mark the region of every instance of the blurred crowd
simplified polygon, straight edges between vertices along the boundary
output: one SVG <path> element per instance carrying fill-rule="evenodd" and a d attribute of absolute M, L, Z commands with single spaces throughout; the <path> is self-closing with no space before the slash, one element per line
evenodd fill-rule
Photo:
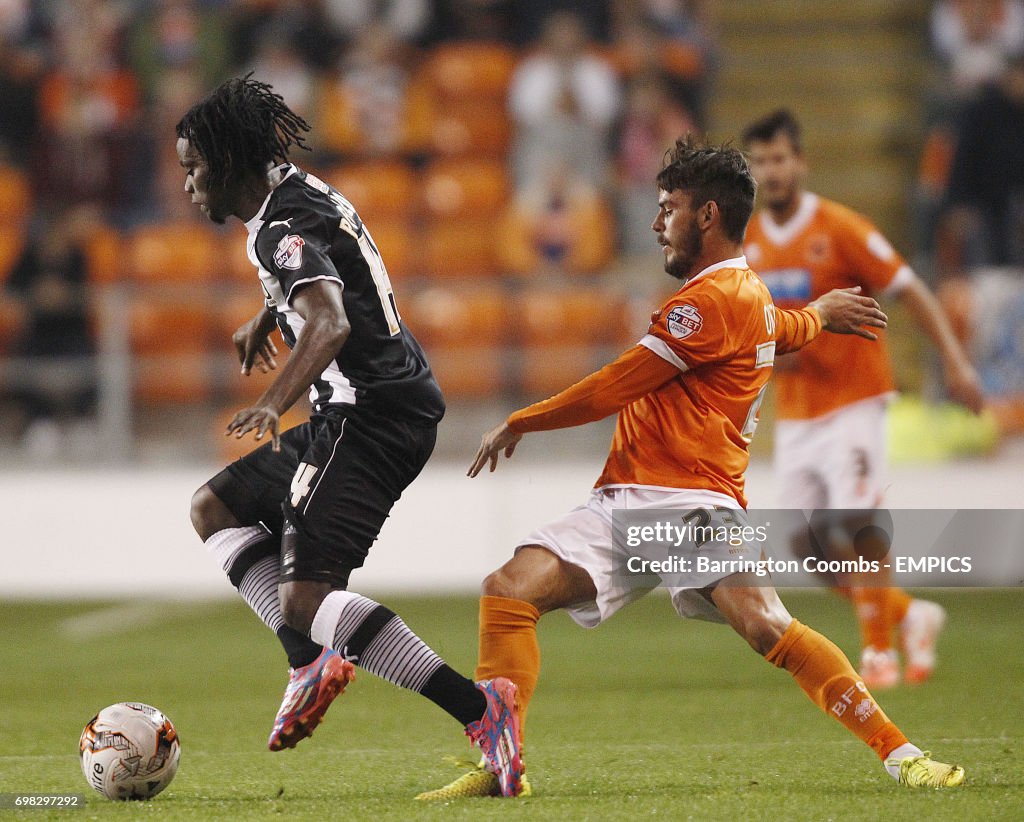
<path fill-rule="evenodd" d="M 927 266 L 937 278 L 942 299 L 974 357 L 1002 430 L 1024 431 L 1024 0 L 937 0 L 932 7 L 929 34 L 936 69 L 928 106 L 929 124 L 917 182 L 917 202 L 921 228 L 920 247 Z"/>
<path fill-rule="evenodd" d="M 176 120 L 192 102 L 226 77 L 254 71 L 314 125 L 314 166 L 363 157 L 397 156 L 415 162 L 443 147 L 448 135 L 431 132 L 443 106 L 467 101 L 439 99 L 429 77 L 431 56 L 447 43 L 495 43 L 490 77 L 459 79 L 468 98 L 501 92 L 500 108 L 483 112 L 501 121 L 511 117 L 516 191 L 531 191 L 557 167 L 561 176 L 608 194 L 619 164 L 627 178 L 645 174 L 665 140 L 682 123 L 701 123 L 714 52 L 697 3 L 684 0 L 594 0 L 562 3 L 539 0 L 78 0 L 8 0 L 0 4 L 0 161 L 27 170 L 37 210 L 50 214 L 84 202 L 101 208 L 106 219 L 121 229 L 180 215 L 180 175 L 165 150 Z M 500 74 L 509 57 L 514 64 L 510 79 Z"/>
<path fill-rule="evenodd" d="M 581 375 L 635 335 L 632 306 L 616 278 L 601 276 L 617 261 L 652 252 L 652 181 L 674 137 L 705 128 L 718 58 L 708 0 L 0 0 L 0 288 L 0 364 L 5 363 L 0 399 L 13 436 L 54 445 L 53 426 L 94 414 L 98 397 L 94 356 L 105 321 L 122 320 L 133 363 L 130 394 L 138 407 L 208 400 L 228 406 L 240 400 L 208 354 L 225 354 L 230 326 L 253 309 L 252 274 L 236 232 L 215 230 L 191 207 L 174 151 L 174 124 L 190 105 L 226 78 L 255 72 L 311 123 L 313 152 L 294 159 L 341 189 L 356 205 L 384 253 L 404 317 L 427 347 L 446 392 L 456 401 L 519 392 L 535 397 Z M 1024 20 L 1024 0 L 935 0 L 928 30 L 936 68 L 916 192 L 921 268 L 937 277 L 946 304 L 978 361 L 989 393 L 1007 399 L 1003 413 L 1011 429 L 1024 399 Z M 108 285 L 122 286 L 127 302 L 100 320 L 95 295 Z M 159 291 L 177 281 L 187 295 Z"/>
<path fill-rule="evenodd" d="M 411 280 L 405 318 L 438 350 L 440 376 L 450 393 L 483 396 L 528 385 L 533 371 L 498 367 L 498 381 L 464 380 L 471 339 L 450 339 L 451 311 L 475 302 L 507 312 L 509 288 L 530 305 L 530 294 L 501 280 L 509 274 L 547 285 L 556 305 L 566 290 L 560 278 L 601 271 L 619 252 L 651 248 L 652 181 L 666 147 L 676 135 L 702 125 L 715 61 L 714 45 L 700 0 L 173 0 L 5 0 L 0 3 L 0 213 L 9 221 L 0 248 L 0 278 L 8 298 L 0 316 L 0 352 L 9 358 L 3 395 L 16 406 L 14 431 L 19 437 L 93 411 L 97 390 L 82 378 L 73 390 L 54 397 L 51 379 L 36 379 L 38 358 L 63 358 L 69 369 L 95 351 L 98 325 L 91 285 L 128 284 L 128 340 L 138 360 L 132 377 L 136 402 L 177 402 L 206 397 L 216 369 L 179 367 L 147 380 L 144 357 L 204 353 L 166 348 L 166 329 L 152 319 L 162 298 L 138 288 L 185 277 L 195 284 L 222 286 L 248 266 L 231 241 L 204 224 L 182 192 L 183 177 L 173 149 L 175 122 L 193 102 L 226 78 L 254 72 L 312 125 L 312 153 L 294 159 L 340 187 L 354 202 L 381 246 L 393 278 Z M 565 343 L 542 299 L 536 299 L 539 333 L 528 340 L 501 337 L 510 324 L 498 323 L 494 346 Z M 176 295 L 167 317 L 205 346 L 211 322 L 219 334 L 226 323 L 198 315 Z M 455 301 L 452 276 L 475 280 L 477 292 Z M 575 304 L 606 307 L 613 302 L 584 293 Z M 172 270 L 202 264 L 210 268 L 197 277 Z"/>

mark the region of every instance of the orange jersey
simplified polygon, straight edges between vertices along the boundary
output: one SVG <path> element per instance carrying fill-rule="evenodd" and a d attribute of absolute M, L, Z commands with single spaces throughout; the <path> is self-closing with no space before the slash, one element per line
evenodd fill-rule
<path fill-rule="evenodd" d="M 557 396 L 512 414 L 507 422 L 516 433 L 577 425 L 620 412 L 608 459 L 596 486 L 631 485 L 710 490 L 732 497 L 745 507 L 743 476 L 748 463 L 748 445 L 757 422 L 758 412 L 777 352 L 801 347 L 822 330 L 817 311 L 778 311 L 767 288 L 740 257 L 711 266 L 690 280 L 654 314 L 647 334 L 632 351 Z"/>
<path fill-rule="evenodd" d="M 804 193 L 796 214 L 784 225 L 777 225 L 763 209 L 748 224 L 745 240 L 745 254 L 772 293 L 775 303 L 781 307 L 801 306 L 834 288 L 861 286 L 865 294 L 898 293 L 914 275 L 911 269 L 869 220 L 840 205 L 811 193 Z M 852 403 L 892 391 L 894 384 L 883 330 L 873 329 L 880 339 L 875 343 L 853 335 L 831 338 L 827 344 L 812 345 L 779 364 L 775 380 L 778 417 L 784 419 L 809 419 L 819 417 Z"/>

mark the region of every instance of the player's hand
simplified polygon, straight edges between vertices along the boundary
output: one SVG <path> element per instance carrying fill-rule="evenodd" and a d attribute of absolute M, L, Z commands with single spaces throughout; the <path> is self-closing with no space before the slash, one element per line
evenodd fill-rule
<path fill-rule="evenodd" d="M 823 329 L 832 333 L 856 335 L 872 341 L 877 340 L 877 335 L 865 327 L 885 328 L 887 324 L 887 317 L 873 298 L 861 295 L 861 286 L 833 290 L 823 295 L 809 305 L 817 309 L 822 320 Z"/>
<path fill-rule="evenodd" d="M 254 365 L 261 373 L 268 373 L 272 369 L 276 369 L 277 365 L 275 357 L 279 352 L 269 336 L 274 327 L 267 328 L 263 311 L 234 332 L 232 339 L 242 367 L 241 372 L 244 376 L 249 376 Z"/>
<path fill-rule="evenodd" d="M 261 440 L 268 432 L 272 438 L 272 451 L 280 452 L 280 415 L 278 411 L 269 405 L 257 405 L 240 410 L 228 424 L 225 435 L 229 436 L 233 433 L 239 440 L 250 431 L 255 431 L 255 440 Z"/>
<path fill-rule="evenodd" d="M 979 414 L 983 410 L 984 398 L 979 378 L 976 371 L 970 363 L 964 361 L 946 366 L 944 376 L 945 382 L 949 396 L 953 401 L 963 406 L 975 414 Z"/>
<path fill-rule="evenodd" d="M 490 462 L 490 471 L 493 472 L 496 468 L 499 455 L 503 452 L 506 458 L 510 458 L 523 435 L 512 432 L 504 422 L 484 435 L 477 454 L 467 473 L 468 477 L 476 477 L 487 463 Z"/>

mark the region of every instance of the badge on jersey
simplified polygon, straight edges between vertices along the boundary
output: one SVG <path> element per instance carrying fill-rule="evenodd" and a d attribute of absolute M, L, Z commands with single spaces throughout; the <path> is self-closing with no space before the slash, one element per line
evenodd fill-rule
<path fill-rule="evenodd" d="M 289 234 L 281 239 L 274 254 L 274 262 L 279 268 L 298 269 L 302 267 L 302 249 L 306 242 L 299 235 Z"/>
<path fill-rule="evenodd" d="M 691 305 L 676 306 L 670 311 L 666 318 L 667 327 L 671 335 L 678 339 L 685 339 L 701 330 L 703 319 L 697 308 Z"/>

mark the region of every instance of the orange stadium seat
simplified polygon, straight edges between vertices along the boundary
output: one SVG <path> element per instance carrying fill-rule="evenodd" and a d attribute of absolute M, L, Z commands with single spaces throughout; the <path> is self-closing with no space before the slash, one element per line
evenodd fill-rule
<path fill-rule="evenodd" d="M 621 344 L 630 337 L 628 306 L 623 296 L 595 288 L 591 289 L 554 290 L 545 288 L 533 288 L 521 295 L 515 305 L 520 342 L 528 346 Z"/>
<path fill-rule="evenodd" d="M 377 217 L 398 218 L 411 218 L 416 204 L 418 189 L 416 176 L 407 164 L 396 160 L 380 160 L 338 165 L 326 170 L 324 180 L 339 190 L 354 206 L 362 219 L 366 220 L 372 231 Z"/>
<path fill-rule="evenodd" d="M 169 405 L 183 405 L 205 401 L 210 397 L 211 381 L 208 361 L 204 352 L 189 354 L 157 355 L 136 361 L 134 365 L 133 395 L 136 402 L 146 406 Z"/>
<path fill-rule="evenodd" d="M 435 222 L 426 230 L 423 245 L 423 257 L 424 273 L 435 278 L 460 277 L 491 277 L 500 273 L 496 245 L 500 242 L 491 219 L 465 218 Z"/>
<path fill-rule="evenodd" d="M 495 286 L 451 288 L 432 287 L 411 295 L 401 306 L 404 321 L 423 346 L 444 393 L 450 399 L 481 399 L 494 396 L 505 387 L 508 332 L 507 300 L 502 289 Z"/>
<path fill-rule="evenodd" d="M 497 160 L 467 158 L 435 161 L 425 172 L 421 189 L 424 211 L 430 219 L 473 216 L 482 218 L 494 216 L 505 207 L 509 197 L 509 183 L 505 164 Z"/>
<path fill-rule="evenodd" d="M 207 310 L 199 304 L 165 300 L 161 301 L 136 297 L 130 305 L 128 315 L 130 345 L 134 360 L 134 393 L 137 401 L 146 404 L 186 403 L 205 399 L 209 394 L 211 385 L 208 348 L 210 332 L 210 318 Z"/>
<path fill-rule="evenodd" d="M 523 294 L 514 306 L 522 353 L 520 375 L 520 387 L 530 397 L 546 396 L 561 390 L 617 356 L 634 337 L 629 326 L 628 304 L 623 296 L 598 289 L 553 290 L 548 288 L 534 288 Z"/>
<path fill-rule="evenodd" d="M 500 159 L 506 156 L 512 129 L 504 103 L 490 100 L 464 100 L 443 105 L 436 110 L 430 126 L 430 147 L 440 155 L 453 156 L 480 155 Z"/>
<path fill-rule="evenodd" d="M 583 378 L 600 366 L 609 362 L 612 358 L 602 358 L 591 347 L 570 345 L 555 347 L 521 349 L 519 363 L 520 388 L 527 400 L 532 402 L 540 400 L 557 393 Z"/>
<path fill-rule="evenodd" d="M 397 282 L 417 273 L 419 268 L 417 252 L 419 243 L 418 236 L 410 221 L 401 218 L 395 219 L 381 218 L 366 226 L 383 259 L 390 280 Z"/>
<path fill-rule="evenodd" d="M 438 97 L 443 101 L 473 99 L 488 99 L 504 101 L 516 63 L 516 53 L 505 45 L 481 41 L 444 43 L 436 47 L 426 61 L 424 69 Z"/>
<path fill-rule="evenodd" d="M 210 329 L 212 347 L 219 352 L 235 352 L 231 337 L 241 325 L 254 317 L 263 304 L 262 292 L 254 283 L 248 290 L 243 286 L 236 287 L 218 297 L 216 309 L 211 319 Z"/>
<path fill-rule="evenodd" d="M 245 236 L 237 233 L 229 233 L 219 240 L 219 260 L 218 267 L 228 280 L 243 286 L 248 285 L 256 294 L 260 294 L 259 279 L 256 268 L 248 258 Z"/>
<path fill-rule="evenodd" d="M 467 347 L 495 345 L 506 346 L 509 341 L 509 330 L 511 318 L 508 314 L 508 299 L 503 289 L 495 285 L 476 286 L 469 285 L 457 287 L 431 287 L 408 295 L 399 304 L 403 320 L 417 338 L 429 351 L 435 346 L 462 346 Z"/>
<path fill-rule="evenodd" d="M 207 350 L 212 329 L 210 311 L 198 301 L 193 303 L 167 299 L 159 300 L 145 296 L 137 296 L 132 299 L 129 309 L 129 336 L 132 352 L 139 355 L 160 354 L 169 354 Z"/>
<path fill-rule="evenodd" d="M 362 148 L 362 140 L 351 101 L 346 93 L 335 83 L 324 85 L 318 97 L 315 124 L 321 147 L 335 152 L 354 153 Z"/>
<path fill-rule="evenodd" d="M 221 259 L 219 237 L 212 231 L 195 224 L 179 223 L 175 224 L 147 226 L 134 231 L 129 239 L 126 269 L 127 276 L 132 280 L 157 284 L 164 283 L 200 283 L 217 279 L 224 266 Z"/>
<path fill-rule="evenodd" d="M 127 238 L 110 226 L 102 225 L 93 230 L 85 245 L 85 253 L 88 279 L 91 284 L 103 285 L 119 281 L 124 275 L 126 250 L 128 242 Z"/>
<path fill-rule="evenodd" d="M 0 218 L 6 227 L 13 222 L 20 222 L 28 217 L 31 211 L 31 194 L 29 185 L 26 175 L 20 170 L 11 166 L 0 166 Z"/>
<path fill-rule="evenodd" d="M 495 347 L 443 347 L 429 350 L 428 357 L 434 374 L 447 400 L 483 400 L 496 398 L 502 391 L 507 390 L 507 361 L 512 355 L 507 349 Z"/>

